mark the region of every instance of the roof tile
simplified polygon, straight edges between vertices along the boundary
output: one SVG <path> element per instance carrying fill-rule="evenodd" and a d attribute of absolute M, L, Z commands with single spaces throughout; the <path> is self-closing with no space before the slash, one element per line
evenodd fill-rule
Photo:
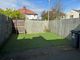
<path fill-rule="evenodd" d="M 19 9 L 20 13 L 30 15 L 38 15 L 36 13 L 30 10 L 25 8 L 24 6 L 22 9 Z"/>

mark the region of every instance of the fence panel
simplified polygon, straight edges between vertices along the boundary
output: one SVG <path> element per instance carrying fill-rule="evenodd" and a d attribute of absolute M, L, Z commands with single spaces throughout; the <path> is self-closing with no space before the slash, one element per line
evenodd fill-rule
<path fill-rule="evenodd" d="M 45 28 L 47 31 L 48 27 L 48 21 L 36 21 L 30 20 L 26 20 L 25 23 L 25 28 L 27 32 L 27 34 L 34 33 L 45 32 Z"/>
<path fill-rule="evenodd" d="M 64 37 L 66 37 L 70 34 L 71 30 L 80 30 L 80 19 L 67 19 L 63 20 L 57 20 L 49 21 L 49 28 L 51 32 L 54 32 Z"/>
<path fill-rule="evenodd" d="M 25 20 L 13 20 L 13 26 L 14 24 L 13 28 L 14 26 L 13 30 L 14 30 L 18 33 L 25 33 Z"/>

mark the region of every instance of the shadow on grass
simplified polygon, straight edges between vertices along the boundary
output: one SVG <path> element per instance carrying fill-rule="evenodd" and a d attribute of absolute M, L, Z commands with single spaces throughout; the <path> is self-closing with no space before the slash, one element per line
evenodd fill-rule
<path fill-rule="evenodd" d="M 65 47 L 69 45 L 69 41 L 64 39 L 60 39 L 46 40 L 43 36 L 33 37 L 32 39 L 28 39 L 24 37 L 25 38 L 20 39 L 16 38 L 18 37 L 18 34 L 13 34 L 11 38 L 3 48 L 1 52 L 1 54 L 5 54 L 17 52 L 23 52 L 28 50 L 31 49 L 43 48 L 54 47 L 60 48 Z"/>

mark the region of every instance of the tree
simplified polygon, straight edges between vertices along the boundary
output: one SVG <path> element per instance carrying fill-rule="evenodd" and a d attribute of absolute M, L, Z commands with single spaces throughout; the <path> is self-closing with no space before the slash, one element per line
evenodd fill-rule
<path fill-rule="evenodd" d="M 25 19 L 25 16 L 18 11 L 16 10 L 15 9 L 11 15 L 11 18 L 14 19 Z"/>
<path fill-rule="evenodd" d="M 43 11 L 41 15 L 42 19 L 44 20 L 48 20 L 48 12 L 44 11 Z"/>
<path fill-rule="evenodd" d="M 48 10 L 47 12 L 43 11 L 41 16 L 43 20 L 48 20 Z M 49 20 L 54 20 L 55 18 L 55 13 L 54 15 L 53 11 L 49 11 Z"/>
<path fill-rule="evenodd" d="M 60 19 L 63 15 L 64 17 L 64 13 L 61 12 L 60 11 L 58 16 L 58 11 L 57 13 L 55 9 L 51 9 L 53 10 L 49 11 L 50 15 L 49 13 L 49 20 Z M 48 20 L 48 12 L 43 11 L 41 16 L 43 20 Z"/>
<path fill-rule="evenodd" d="M 0 13 L 1 13 L 13 19 L 25 19 L 25 16 L 18 11 L 19 10 L 15 10 L 9 9 L 7 8 L 6 10 L 0 9 Z"/>
<path fill-rule="evenodd" d="M 4 12 L 4 10 L 2 9 L 0 9 L 0 13 L 3 14 Z"/>
<path fill-rule="evenodd" d="M 12 15 L 13 11 L 12 10 L 7 8 L 4 12 L 3 14 L 4 14 L 9 17 L 12 18 Z"/>
<path fill-rule="evenodd" d="M 49 11 L 49 20 L 59 19 L 63 16 L 66 15 L 62 12 L 61 1 L 60 0 L 56 0 L 56 2 L 54 8 L 51 9 L 51 11 Z M 43 11 L 41 15 L 42 19 L 43 19 L 46 20 L 44 19 L 48 20 L 48 12 Z"/>
<path fill-rule="evenodd" d="M 61 0 L 56 0 L 56 3 L 54 8 L 56 13 L 56 18 L 59 19 L 61 18 L 61 11 L 62 9 L 61 4 Z"/>

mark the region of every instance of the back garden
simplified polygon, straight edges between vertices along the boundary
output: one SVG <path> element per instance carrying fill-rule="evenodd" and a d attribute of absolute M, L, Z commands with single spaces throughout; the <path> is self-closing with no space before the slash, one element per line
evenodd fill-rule
<path fill-rule="evenodd" d="M 12 34 L 12 35 L 9 39 L 7 43 L 5 45 L 2 50 L 3 54 L 5 52 L 6 53 L 10 53 L 14 52 L 12 53 L 16 52 L 25 51 L 31 49 L 41 48 L 54 47 L 63 47 L 64 45 L 67 46 L 68 45 L 68 41 L 64 40 L 65 39 L 57 35 L 52 33 L 46 32 L 47 33 L 42 33 L 32 34 L 28 34 L 24 35 L 26 34 L 22 34 L 16 35 L 18 34 Z"/>
<path fill-rule="evenodd" d="M 0 51 L 0 60 L 77 60 L 75 59 L 80 60 L 80 50 L 75 50 L 77 49 L 72 48 L 72 41 L 68 39 L 65 38 L 71 38 L 71 30 L 79 30 L 80 28 L 80 19 L 75 19 L 55 20 L 45 21 L 29 20 L 26 19 L 25 21 L 23 20 L 21 20 L 25 22 L 22 24 L 19 20 L 15 20 L 16 21 L 15 25 L 12 21 L 13 20 L 4 15 L 0 15 L 0 29 L 1 27 L 0 32 L 0 48 L 1 46 Z M 21 34 L 12 33 L 13 31 L 11 30 L 17 30 L 14 32 L 24 32 Z M 18 21 L 21 23 L 19 25 Z M 25 32 L 25 30 L 26 30 L 26 34 L 24 34 Z M 17 22 L 18 24 L 16 24 Z M 31 34 L 28 34 L 29 33 Z"/>

